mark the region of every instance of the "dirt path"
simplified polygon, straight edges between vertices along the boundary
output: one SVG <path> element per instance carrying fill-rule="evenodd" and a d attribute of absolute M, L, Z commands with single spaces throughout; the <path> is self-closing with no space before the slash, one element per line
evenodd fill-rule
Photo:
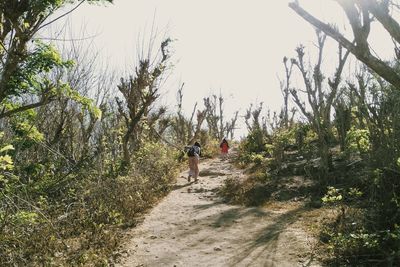
<path fill-rule="evenodd" d="M 321 266 L 312 261 L 311 245 L 314 242 L 297 223 L 304 210 L 302 203 L 272 206 L 268 208 L 243 207 L 226 204 L 216 196 L 216 192 L 226 178 L 231 175 L 242 176 L 242 171 L 235 168 L 226 161 L 215 159 L 200 164 L 201 175 L 199 183 L 188 183 L 185 178 L 187 171 L 179 178 L 175 189 L 147 215 L 143 222 L 129 234 L 133 238 L 126 244 L 125 255 L 117 266 L 244 266 Z"/>

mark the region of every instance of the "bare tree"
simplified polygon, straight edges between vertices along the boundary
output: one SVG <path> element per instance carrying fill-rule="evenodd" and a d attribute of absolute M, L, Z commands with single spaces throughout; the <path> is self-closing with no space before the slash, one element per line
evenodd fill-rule
<path fill-rule="evenodd" d="M 195 127 L 194 128 L 194 133 L 192 137 L 189 141 L 188 143 L 191 144 L 200 137 L 201 131 L 201 127 L 203 123 L 206 118 L 206 110 L 200 111 L 199 109 L 197 112 L 196 118 L 197 116 L 197 122 Z"/>
<path fill-rule="evenodd" d="M 210 136 L 217 139 L 221 139 L 218 124 L 219 119 L 217 108 L 217 97 L 216 95 L 212 95 L 212 96 L 204 98 L 204 105 L 207 111 L 206 114 L 206 119 Z"/>
<path fill-rule="evenodd" d="M 171 41 L 170 39 L 167 39 L 162 42 L 160 47 L 161 55 L 157 61 L 153 60 L 150 51 L 147 56 L 139 59 L 139 63 L 135 71 L 135 75 L 131 76 L 127 79 L 121 78 L 118 88 L 124 98 L 125 102 L 116 97 L 119 113 L 123 116 L 126 128 L 122 143 L 124 168 L 129 165 L 130 160 L 131 150 L 137 148 L 139 139 L 138 135 L 139 131 L 138 127 L 141 119 L 147 116 L 153 104 L 159 97 L 159 83 L 166 69 L 166 64 L 169 57 L 167 50 L 167 48 Z"/>
<path fill-rule="evenodd" d="M 256 129 L 260 129 L 261 125 L 260 121 L 260 117 L 263 107 L 263 103 L 261 102 L 258 106 L 257 108 L 253 109 L 253 104 L 250 104 L 249 108 L 246 110 L 246 114 L 244 115 L 245 123 L 247 127 L 249 132 L 250 132 Z"/>
<path fill-rule="evenodd" d="M 291 60 L 292 64 L 298 69 L 302 77 L 304 83 L 306 95 L 311 111 L 308 111 L 306 105 L 300 98 L 298 94 L 301 89 L 292 88 L 290 91 L 297 106 L 315 130 L 318 136 L 319 145 L 318 147 L 321 160 L 321 171 L 320 178 L 325 180 L 329 168 L 331 165 L 331 160 L 329 148 L 329 141 L 332 135 L 331 130 L 331 108 L 337 95 L 339 85 L 341 81 L 341 76 L 349 51 L 344 52 L 341 46 L 339 45 L 338 59 L 339 63 L 334 75 L 333 79 L 328 79 L 328 87 L 327 89 L 324 83 L 324 77 L 321 70 L 321 65 L 323 57 L 323 50 L 326 39 L 326 35 L 317 30 L 318 50 L 318 55 L 317 62 L 311 72 L 311 70 L 306 69 L 304 61 L 304 47 L 300 46 L 296 49 L 297 55 L 296 59 Z"/>
<path fill-rule="evenodd" d="M 338 136 L 340 148 L 341 151 L 345 151 L 346 143 L 347 132 L 350 130 L 351 126 L 351 109 L 352 105 L 342 97 L 335 101 L 334 107 L 335 111 L 335 118 L 334 122 L 338 133 Z"/>
<path fill-rule="evenodd" d="M 192 131 L 190 123 L 188 124 L 184 115 L 182 105 L 183 107 L 183 92 L 184 84 L 183 82 L 177 93 L 177 115 L 175 119 L 175 123 L 176 127 L 174 127 L 176 138 L 182 142 L 184 142 L 182 144 L 186 143 L 186 142 L 188 138 L 186 137 L 190 136 Z M 196 109 L 197 104 L 196 102 L 195 107 Z M 192 117 L 190 118 L 193 118 L 193 114 Z"/>
<path fill-rule="evenodd" d="M 203 111 L 197 109 L 198 104 L 196 102 L 193 107 L 190 118 L 188 118 L 184 115 L 182 106 L 183 106 L 183 96 L 184 82 L 178 90 L 177 97 L 178 104 L 177 105 L 177 113 L 173 120 L 171 126 L 174 137 L 179 146 L 193 143 L 199 136 L 202 126 L 206 116 L 206 112 L 205 108 Z"/>
<path fill-rule="evenodd" d="M 218 134 L 220 141 L 225 135 L 225 127 L 224 122 L 223 105 L 224 99 L 221 94 L 220 94 L 218 98 L 219 106 L 219 129 Z"/>
<path fill-rule="evenodd" d="M 230 122 L 226 122 L 225 128 L 224 128 L 226 132 L 226 136 L 230 136 L 230 139 L 233 139 L 234 137 L 234 132 L 236 128 L 236 124 L 238 117 L 239 111 L 236 111 L 234 114 L 234 115 Z"/>
<path fill-rule="evenodd" d="M 280 85 L 284 100 L 283 115 L 283 125 L 287 128 L 289 125 L 289 116 L 288 103 L 290 92 L 290 78 L 292 71 L 293 64 L 288 65 L 288 58 L 284 56 L 283 61 L 285 69 L 285 80 L 281 81 L 280 80 Z"/>
<path fill-rule="evenodd" d="M 359 0 L 334 0 L 339 4 L 345 13 L 350 23 L 354 38 L 354 41 L 347 39 L 337 28 L 318 19 L 302 8 L 296 0 L 288 5 L 299 15 L 315 27 L 319 29 L 332 38 L 349 51 L 362 62 L 395 87 L 400 88 L 400 75 L 394 66 L 392 66 L 386 62 L 382 61 L 379 57 L 372 54 L 368 40 L 371 26 L 371 22 L 375 19 L 379 22 L 392 38 L 395 46 L 395 54 L 399 59 L 400 29 L 400 24 L 391 16 L 390 12 L 391 6 L 395 5 L 393 1 Z"/>

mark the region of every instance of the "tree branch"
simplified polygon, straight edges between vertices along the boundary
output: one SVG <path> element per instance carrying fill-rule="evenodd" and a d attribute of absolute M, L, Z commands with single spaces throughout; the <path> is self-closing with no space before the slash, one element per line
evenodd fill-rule
<path fill-rule="evenodd" d="M 0 119 L 11 116 L 12 115 L 21 112 L 38 107 L 45 105 L 54 100 L 50 99 L 45 99 L 47 100 L 42 100 L 36 103 L 34 103 L 19 107 L 11 110 L 5 111 L 4 110 L 1 114 L 0 112 Z"/>
<path fill-rule="evenodd" d="M 289 7 L 295 11 L 299 15 L 304 19 L 315 27 L 319 29 L 339 43 L 353 54 L 358 59 L 365 64 L 383 78 L 394 86 L 400 89 L 400 77 L 395 70 L 384 62 L 374 56 L 370 53 L 369 49 L 362 49 L 359 44 L 355 45 L 347 39 L 344 36 L 331 26 L 319 20 L 306 11 L 295 2 L 291 2 L 293 3 L 289 3 Z"/>
<path fill-rule="evenodd" d="M 66 16 L 71 13 L 75 10 L 87 0 L 83 0 L 73 8 L 67 12 L 48 22 L 44 24 L 37 27 L 36 28 L 32 34 L 36 33 L 37 32 L 41 29 L 45 27 Z"/>
<path fill-rule="evenodd" d="M 387 8 L 382 4 L 377 3 L 376 1 L 368 0 L 364 0 L 362 1 L 358 1 L 367 8 L 369 12 L 373 14 L 375 17 L 382 25 L 393 38 L 399 43 L 400 43 L 400 26 L 398 22 L 393 18 L 389 15 Z"/>

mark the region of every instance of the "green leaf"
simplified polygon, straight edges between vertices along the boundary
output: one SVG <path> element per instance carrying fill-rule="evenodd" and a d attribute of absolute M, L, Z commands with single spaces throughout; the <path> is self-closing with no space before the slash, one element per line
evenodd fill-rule
<path fill-rule="evenodd" d="M 0 169 L 3 170 L 12 170 L 14 168 L 13 161 L 11 157 L 12 156 L 6 155 L 2 156 L 0 156 Z"/>
<path fill-rule="evenodd" d="M 11 145 L 6 145 L 6 146 L 0 149 L 0 152 L 9 151 L 10 150 L 14 150 L 14 149 L 13 145 L 9 144 Z"/>

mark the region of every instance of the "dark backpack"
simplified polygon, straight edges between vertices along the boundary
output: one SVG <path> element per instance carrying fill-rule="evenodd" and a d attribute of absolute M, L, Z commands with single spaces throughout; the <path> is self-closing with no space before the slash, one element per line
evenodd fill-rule
<path fill-rule="evenodd" d="M 190 158 L 191 157 L 195 156 L 196 151 L 194 147 L 195 146 L 191 146 L 187 152 L 187 154 Z"/>

